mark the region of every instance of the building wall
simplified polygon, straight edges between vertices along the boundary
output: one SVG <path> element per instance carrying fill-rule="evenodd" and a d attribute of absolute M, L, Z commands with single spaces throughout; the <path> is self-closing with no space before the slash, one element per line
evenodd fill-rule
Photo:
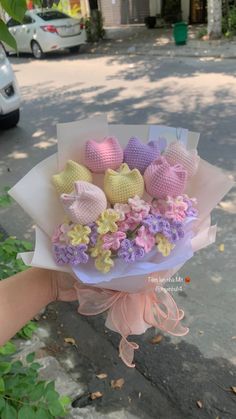
<path fill-rule="evenodd" d="M 145 16 L 150 15 L 149 0 L 99 0 L 99 8 L 102 13 L 104 21 L 104 26 L 117 26 L 122 24 L 143 23 Z"/>
<path fill-rule="evenodd" d="M 190 11 L 190 0 L 181 0 L 182 19 L 187 22 L 189 21 Z"/>

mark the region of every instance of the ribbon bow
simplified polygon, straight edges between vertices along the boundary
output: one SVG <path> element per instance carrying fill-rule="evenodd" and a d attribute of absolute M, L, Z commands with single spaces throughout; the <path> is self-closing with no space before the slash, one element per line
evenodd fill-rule
<path fill-rule="evenodd" d="M 150 327 L 158 328 L 175 336 L 183 336 L 187 334 L 189 329 L 181 325 L 180 321 L 184 316 L 184 312 L 178 308 L 173 298 L 167 290 L 160 286 L 137 293 L 129 293 L 87 286 L 77 283 L 75 286 L 79 301 L 78 313 L 85 315 L 96 315 L 108 310 L 106 322 L 106 326 L 112 330 L 118 332 L 122 336 L 119 346 L 119 355 L 125 364 L 129 367 L 136 367 L 133 362 L 134 354 L 134 350 L 139 348 L 137 343 L 128 341 L 127 338 L 130 334 L 142 334 Z"/>

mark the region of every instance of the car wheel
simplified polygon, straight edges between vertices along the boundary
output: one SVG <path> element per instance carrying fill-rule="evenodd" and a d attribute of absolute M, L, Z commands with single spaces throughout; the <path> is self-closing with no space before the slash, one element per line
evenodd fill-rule
<path fill-rule="evenodd" d="M 37 41 L 32 41 L 31 46 L 32 53 L 35 58 L 38 59 L 42 59 L 44 55 L 44 54 L 40 46 Z"/>
<path fill-rule="evenodd" d="M 79 53 L 80 49 L 80 45 L 76 46 L 74 46 L 69 48 L 70 52 L 73 53 Z"/>
<path fill-rule="evenodd" d="M 12 112 L 7 116 L 6 116 L 2 122 L 0 122 L 0 127 L 4 129 L 9 129 L 14 127 L 18 124 L 20 117 L 20 112 L 18 108 L 17 110 L 16 110 Z"/>

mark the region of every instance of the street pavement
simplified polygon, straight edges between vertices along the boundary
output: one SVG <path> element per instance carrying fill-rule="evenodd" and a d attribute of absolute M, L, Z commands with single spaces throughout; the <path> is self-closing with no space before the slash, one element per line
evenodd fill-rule
<path fill-rule="evenodd" d="M 164 337 L 159 344 L 153 345 L 149 340 L 158 331 L 150 330 L 142 337 L 133 337 L 141 347 L 135 354 L 136 370 L 130 370 L 121 363 L 117 353 L 119 338 L 116 334 L 104 330 L 104 315 L 90 318 L 77 316 L 75 304 L 61 303 L 51 305 L 41 323 L 50 333 L 46 340 L 48 346 L 58 348 L 53 352 L 69 372 L 77 373 L 77 379 L 89 392 L 98 389 L 104 392 L 104 397 L 95 403 L 95 407 L 102 417 L 121 409 L 140 418 L 187 419 L 211 418 L 236 419 L 236 395 L 227 390 L 236 385 L 235 274 L 235 232 L 236 194 L 233 188 L 213 213 L 213 222 L 218 224 L 217 243 L 200 252 L 184 266 L 180 273 L 182 277 L 190 276 L 191 282 L 185 285 L 183 291 L 173 293 L 178 305 L 185 310 L 185 324 L 191 328 L 189 334 L 183 338 Z M 56 151 L 56 124 L 84 118 L 106 112 L 110 123 L 143 124 L 153 123 L 184 127 L 201 133 L 199 151 L 201 157 L 226 170 L 233 176 L 235 172 L 236 130 L 235 122 L 236 104 L 235 61 L 212 58 L 159 57 L 139 54 L 93 55 L 86 52 L 78 56 L 64 53 L 49 57 L 39 62 L 28 56 L 12 57 L 11 61 L 20 85 L 22 96 L 21 120 L 17 128 L 0 133 L 0 187 L 13 185 L 37 163 Z M 33 239 L 32 220 L 14 203 L 10 208 L 0 210 L 1 225 L 11 235 Z M 98 381 L 95 376 L 99 372 L 107 372 L 111 378 L 125 378 L 125 384 L 121 390 L 112 392 L 108 382 Z M 78 352 L 66 347 L 63 338 L 72 335 L 78 343 Z M 73 357 L 73 368 L 65 361 L 66 357 Z"/>

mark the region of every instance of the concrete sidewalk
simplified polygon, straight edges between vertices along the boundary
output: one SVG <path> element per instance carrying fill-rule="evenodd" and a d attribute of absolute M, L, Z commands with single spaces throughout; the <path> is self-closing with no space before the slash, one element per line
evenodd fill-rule
<path fill-rule="evenodd" d="M 117 55 L 121 54 L 157 56 L 170 57 L 202 57 L 225 58 L 236 58 L 236 38 L 229 40 L 225 38 L 213 41 L 204 41 L 196 38 L 199 30 L 205 28 L 205 25 L 197 26 L 193 26 L 189 25 L 188 30 L 188 41 L 186 45 L 180 46 L 176 46 L 172 35 L 173 28 L 162 28 L 148 29 L 143 25 L 133 25 L 127 26 L 125 25 L 120 27 L 106 28 L 106 35 L 105 39 L 97 43 L 89 45 L 89 43 L 86 48 L 89 53 L 94 54 Z"/>

